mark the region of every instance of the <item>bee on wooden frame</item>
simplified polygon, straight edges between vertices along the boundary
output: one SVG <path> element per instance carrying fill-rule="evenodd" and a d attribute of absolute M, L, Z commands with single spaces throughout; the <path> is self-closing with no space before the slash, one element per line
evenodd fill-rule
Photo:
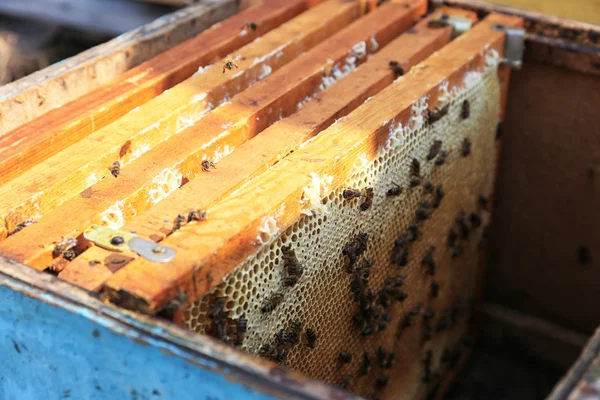
<path fill-rule="evenodd" d="M 257 29 L 257 24 L 253 22 L 246 22 L 244 26 L 242 26 L 242 30 L 246 28 L 248 28 L 252 31 L 256 31 Z"/>
<path fill-rule="evenodd" d="M 111 174 L 112 174 L 115 178 L 119 176 L 121 166 L 119 161 L 114 161 L 110 169 Z"/>
<path fill-rule="evenodd" d="M 185 224 L 187 220 L 186 216 L 182 214 L 180 214 L 175 218 L 174 223 L 174 225 L 172 231 L 173 232 L 177 231 L 178 230 L 185 225 Z"/>
<path fill-rule="evenodd" d="M 209 172 L 209 169 L 212 168 L 216 168 L 215 163 L 209 160 L 203 160 L 201 164 L 203 172 Z"/>
<path fill-rule="evenodd" d="M 62 238 L 60 241 L 55 243 L 55 246 L 53 252 L 53 257 L 56 257 L 55 258 L 60 256 L 77 245 L 77 240 L 73 238 Z"/>
<path fill-rule="evenodd" d="M 223 72 L 224 74 L 226 70 L 232 70 L 235 66 L 235 68 L 239 68 L 238 66 L 233 59 L 226 59 L 226 60 L 223 67 Z"/>

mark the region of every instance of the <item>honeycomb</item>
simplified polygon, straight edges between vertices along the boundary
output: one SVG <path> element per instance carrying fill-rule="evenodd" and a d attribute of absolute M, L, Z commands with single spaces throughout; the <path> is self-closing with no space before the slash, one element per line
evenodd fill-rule
<path fill-rule="evenodd" d="M 495 139 L 500 105 L 500 92 L 497 74 L 497 64 L 492 57 L 485 70 L 468 72 L 461 86 L 454 88 L 441 87 L 436 122 L 427 117 L 427 99 L 421 99 L 413 108 L 413 117 L 394 142 L 383 148 L 374 160 L 358 156 L 356 173 L 348 177 L 344 186 L 332 192 L 323 201 L 327 208 L 322 212 L 302 216 L 291 226 L 268 240 L 259 251 L 233 270 L 219 285 L 184 312 L 183 322 L 190 330 L 217 336 L 234 344 L 233 335 L 218 330 L 209 315 L 217 298 L 224 298 L 222 311 L 227 317 L 227 332 L 235 332 L 235 320 L 244 315 L 247 320 L 247 331 L 239 347 L 250 354 L 259 354 L 262 345 L 277 345 L 276 336 L 281 329 L 289 330 L 295 320 L 304 323 L 300 343 L 288 349 L 285 359 L 277 360 L 287 367 L 369 398 L 434 398 L 438 388 L 469 346 L 470 323 L 481 276 L 481 251 L 489 218 L 484 199 L 491 195 L 496 161 Z M 341 251 L 361 233 L 367 233 L 367 250 L 356 260 L 355 267 L 370 262 L 368 286 L 378 296 L 387 278 L 401 276 L 406 299 L 394 302 L 386 309 L 391 319 L 384 328 L 366 337 L 353 321 L 360 308 L 351 291 L 354 272 L 348 273 L 350 260 Z M 415 222 L 419 226 L 418 238 L 408 243 L 408 262 L 404 267 L 390 263 L 396 241 Z M 302 275 L 294 286 L 284 287 L 285 272 L 282 249 L 290 245 L 302 267 Z M 435 190 L 440 184 L 444 193 L 438 208 L 425 208 L 433 212 L 427 220 L 419 221 L 418 212 L 424 201 L 435 203 Z M 261 308 L 275 292 L 283 294 L 283 301 L 271 312 L 262 312 Z M 420 161 L 421 184 L 411 188 L 411 165 L 414 158 Z M 448 151 L 444 163 L 439 155 L 426 161 L 436 139 L 441 141 L 441 151 Z M 379 366 L 377 353 L 380 347 L 388 354 L 394 353 L 392 365 Z M 306 345 L 305 328 L 311 328 L 317 336 L 315 349 Z M 359 198 L 345 200 L 344 189 L 357 188 L 364 194 Z M 363 212 L 366 188 L 373 188 L 372 206 Z M 425 259 L 432 248 L 436 271 L 433 277 Z M 371 359 L 369 371 L 361 371 L 365 351 Z M 449 246 L 449 231 L 458 232 L 457 245 Z M 340 359 L 339 352 L 348 352 L 353 360 L 344 364 Z M 403 189 L 399 196 L 387 193 L 397 185 Z M 432 281 L 440 285 L 437 297 L 432 296 Z M 427 182 L 433 183 L 434 194 L 429 193 Z M 447 104 L 447 115 L 439 112 Z"/>

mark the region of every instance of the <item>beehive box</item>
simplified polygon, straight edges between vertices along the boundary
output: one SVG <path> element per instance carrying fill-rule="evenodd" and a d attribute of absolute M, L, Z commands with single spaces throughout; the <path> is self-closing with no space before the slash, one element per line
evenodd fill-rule
<path fill-rule="evenodd" d="M 306 375 L 366 397 L 419 398 L 440 396 L 465 357 L 473 340 L 472 320 L 481 289 L 482 267 L 496 166 L 497 126 L 504 108 L 508 71 L 502 64 L 506 34 L 496 26 L 520 26 L 521 19 L 493 14 L 477 22 L 471 12 L 442 8 L 420 20 L 426 9 L 424 2 L 385 2 L 379 5 L 342 1 L 271 1 L 253 7 L 194 38 L 204 47 L 191 53 L 177 84 L 163 93 L 165 79 L 181 67 L 173 66 L 159 79 L 143 75 L 168 58 L 164 53 L 139 70 L 140 76 L 122 87 L 110 85 L 17 128 L 3 137 L 26 138 L 26 146 L 5 164 L 1 201 L 4 236 L 0 251 L 5 256 L 83 288 L 122 308 L 171 319 L 174 323 L 275 362 Z M 131 234 L 160 245 L 148 257 L 129 241 Z M 106 226 L 109 240 L 103 241 L 90 234 L 92 225 Z M 153 254 L 168 254 L 173 249 L 175 256 L 166 262 L 152 262 Z M 457 20 L 472 27 L 459 35 L 450 24 Z M 178 45 L 170 51 L 171 57 L 187 55 Z M 91 106 L 94 118 L 77 111 Z"/>

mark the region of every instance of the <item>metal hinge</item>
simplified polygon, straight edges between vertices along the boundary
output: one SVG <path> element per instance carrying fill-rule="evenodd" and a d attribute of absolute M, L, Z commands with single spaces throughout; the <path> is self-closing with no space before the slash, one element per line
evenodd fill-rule
<path fill-rule="evenodd" d="M 510 67 L 515 69 L 519 69 L 522 67 L 525 44 L 525 29 L 506 26 L 497 24 L 492 27 L 492 29 L 506 33 L 506 38 L 504 52 L 504 57 L 501 61 Z"/>
<path fill-rule="evenodd" d="M 170 261 L 175 257 L 176 253 L 174 249 L 146 239 L 141 238 L 135 234 L 98 225 L 92 225 L 84 231 L 83 236 L 85 239 L 105 249 L 117 252 L 129 251 L 130 250 L 136 253 L 140 256 L 152 262 L 166 263 Z"/>
<path fill-rule="evenodd" d="M 439 20 L 446 23 L 452 27 L 452 39 L 467 31 L 471 28 L 473 23 L 471 19 L 463 17 L 453 16 L 444 14 L 439 17 Z"/>

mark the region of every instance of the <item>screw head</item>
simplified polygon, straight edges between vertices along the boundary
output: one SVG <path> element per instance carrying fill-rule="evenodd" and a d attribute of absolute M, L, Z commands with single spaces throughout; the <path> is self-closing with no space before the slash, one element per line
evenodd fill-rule
<path fill-rule="evenodd" d="M 122 245 L 125 241 L 123 237 L 121 236 L 113 236 L 115 237 L 111 238 L 110 243 L 113 245 Z"/>

